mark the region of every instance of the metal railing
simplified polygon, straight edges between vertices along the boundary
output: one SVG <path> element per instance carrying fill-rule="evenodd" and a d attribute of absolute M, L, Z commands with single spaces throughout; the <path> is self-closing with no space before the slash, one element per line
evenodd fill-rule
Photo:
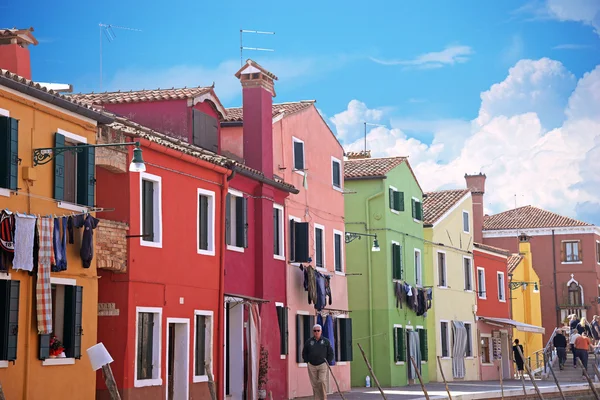
<path fill-rule="evenodd" d="M 555 328 L 552 333 L 546 345 L 542 351 L 543 361 L 543 373 L 544 375 L 548 373 L 548 366 L 553 360 L 553 341 L 559 328 Z"/>

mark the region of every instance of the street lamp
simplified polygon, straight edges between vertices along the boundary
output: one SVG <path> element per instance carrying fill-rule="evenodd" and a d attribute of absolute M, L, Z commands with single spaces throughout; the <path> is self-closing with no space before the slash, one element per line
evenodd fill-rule
<path fill-rule="evenodd" d="M 351 242 L 356 239 L 360 240 L 362 236 L 374 237 L 373 244 L 371 251 L 374 252 L 378 252 L 381 250 L 380 249 L 376 234 L 359 233 L 351 232 L 346 232 L 345 235 L 345 242 L 346 244 Z"/>

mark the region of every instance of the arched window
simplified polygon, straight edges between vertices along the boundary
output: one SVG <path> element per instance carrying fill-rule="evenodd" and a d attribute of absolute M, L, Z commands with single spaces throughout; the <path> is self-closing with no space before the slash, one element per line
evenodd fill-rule
<path fill-rule="evenodd" d="M 582 291 L 580 285 L 574 282 L 571 282 L 568 288 L 568 305 L 573 306 L 578 305 L 582 305 Z"/>

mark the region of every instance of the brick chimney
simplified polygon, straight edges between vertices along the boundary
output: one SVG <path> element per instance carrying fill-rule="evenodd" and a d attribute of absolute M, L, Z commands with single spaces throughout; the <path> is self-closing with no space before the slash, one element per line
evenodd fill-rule
<path fill-rule="evenodd" d="M 481 173 L 474 175 L 465 174 L 465 177 L 467 188 L 471 191 L 473 207 L 473 213 L 474 241 L 478 243 L 483 243 L 482 230 L 483 232 L 484 205 L 483 201 L 484 199 L 486 175 Z"/>
<path fill-rule="evenodd" d="M 32 33 L 34 28 L 22 29 L 0 29 L 0 69 L 4 69 L 31 80 L 31 72 L 30 55 L 28 45 L 37 45 L 38 43 Z"/>
<path fill-rule="evenodd" d="M 255 62 L 249 59 L 243 67 L 236 73 L 236 77 L 241 81 L 243 92 L 243 156 L 247 166 L 259 170 L 268 178 L 273 178 L 273 148 L 272 115 L 273 97 L 275 97 L 274 82 L 278 78 Z"/>

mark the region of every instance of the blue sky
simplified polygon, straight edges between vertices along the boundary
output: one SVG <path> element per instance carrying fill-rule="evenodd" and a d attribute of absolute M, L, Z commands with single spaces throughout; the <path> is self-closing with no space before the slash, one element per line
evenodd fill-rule
<path fill-rule="evenodd" d="M 276 102 L 316 99 L 319 109 L 349 149 L 358 149 L 364 120 L 386 126 L 369 130 L 369 142 L 376 155 L 409 155 L 420 179 L 428 189 L 461 185 L 464 172 L 487 172 L 490 191 L 489 211 L 495 212 L 520 203 L 533 204 L 600 224 L 600 192 L 589 188 L 596 175 L 586 177 L 600 143 L 598 126 L 600 102 L 590 89 L 582 112 L 570 109 L 579 82 L 595 89 L 596 74 L 584 81 L 580 80 L 600 64 L 600 0 L 464 1 L 276 2 L 244 2 L 168 1 L 153 7 L 142 1 L 116 1 L 90 2 L 70 1 L 50 2 L 33 0 L 25 13 L 17 3 L 0 6 L 0 27 L 33 27 L 40 44 L 32 50 L 33 78 L 38 81 L 72 83 L 78 92 L 99 91 L 99 22 L 143 30 L 139 33 L 115 29 L 116 38 L 111 42 L 103 38 L 103 89 L 116 90 L 216 84 L 216 92 L 227 107 L 241 104 L 239 83 L 232 77 L 239 66 L 239 28 L 274 31 L 275 35 L 244 35 L 245 46 L 273 48 L 275 52 L 245 52 L 244 58 L 253 58 L 279 76 Z M 519 159 L 526 165 L 532 152 L 543 157 L 561 146 L 546 144 L 551 140 L 566 140 L 568 128 L 583 120 L 590 124 L 586 139 L 568 151 L 566 168 L 577 170 L 550 188 L 541 184 L 532 188 L 531 183 L 556 175 L 536 164 L 531 167 L 540 176 L 511 182 L 511 166 Z M 489 150 L 488 161 L 465 162 L 470 144 L 483 134 L 494 135 L 503 138 L 521 130 L 535 134 L 527 144 L 507 155 Z M 386 138 L 386 150 L 375 145 L 380 137 Z M 554 153 L 550 157 L 565 158 L 565 154 Z"/>

